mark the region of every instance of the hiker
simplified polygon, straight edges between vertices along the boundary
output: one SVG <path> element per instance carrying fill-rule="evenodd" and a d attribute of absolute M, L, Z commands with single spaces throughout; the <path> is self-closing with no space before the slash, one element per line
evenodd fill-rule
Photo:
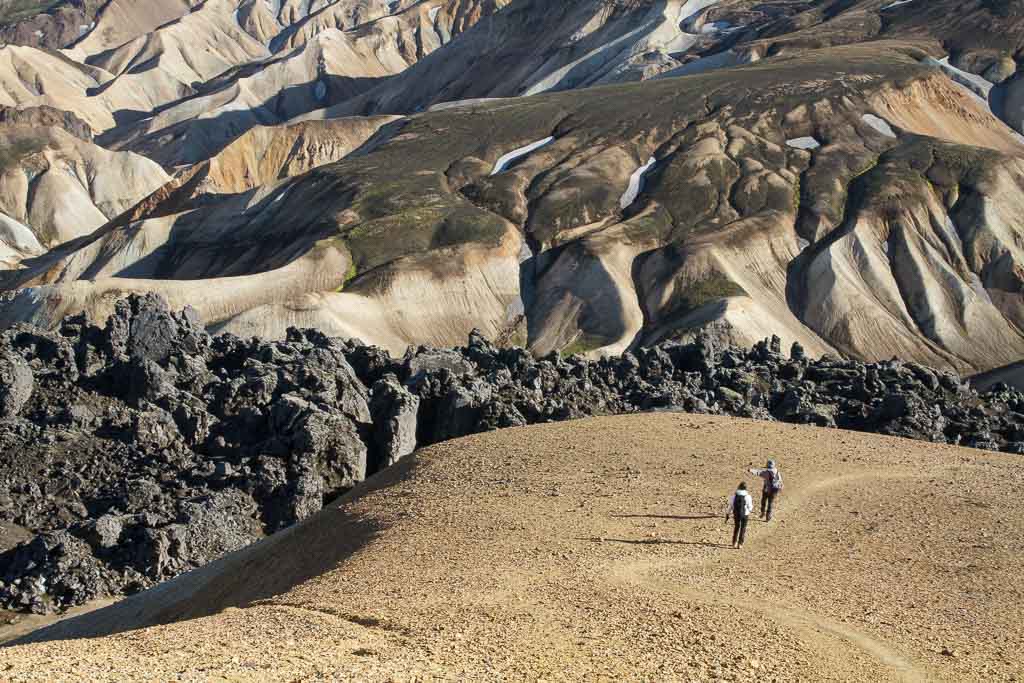
<path fill-rule="evenodd" d="M 775 500 L 783 488 L 782 476 L 778 469 L 774 460 L 768 459 L 766 468 L 760 469 L 752 469 L 748 470 L 751 474 L 761 477 L 764 482 L 761 501 L 761 518 L 771 522 Z"/>
<path fill-rule="evenodd" d="M 727 523 L 731 514 L 734 518 L 734 528 L 731 548 L 742 548 L 744 542 L 748 518 L 753 509 L 753 497 L 746 491 L 746 482 L 741 482 L 729 500 L 726 516 Z"/>

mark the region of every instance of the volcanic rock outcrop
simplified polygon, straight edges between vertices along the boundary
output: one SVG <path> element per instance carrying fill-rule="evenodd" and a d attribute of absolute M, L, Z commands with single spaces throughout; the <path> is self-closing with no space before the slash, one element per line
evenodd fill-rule
<path fill-rule="evenodd" d="M 777 337 L 743 351 L 706 335 L 690 343 L 671 342 L 600 360 L 552 355 L 539 360 L 521 348 L 499 347 L 475 332 L 466 346 L 453 349 L 413 348 L 397 359 L 378 347 L 294 329 L 280 342 L 207 335 L 194 311 L 172 312 L 160 298 L 151 295 L 118 301 L 113 315 L 101 328 L 82 316 L 67 318 L 55 332 L 19 325 L 3 334 L 0 354 L 0 521 L 27 529 L 34 538 L 0 555 L 0 600 L 6 607 L 41 612 L 63 609 L 105 595 L 133 592 L 197 566 L 314 514 L 323 504 L 423 445 L 491 429 L 606 414 L 667 410 L 722 414 L 866 431 L 1024 453 L 1024 395 L 999 384 L 980 397 L 955 375 L 900 361 L 868 364 L 831 358 L 809 359 L 798 345 L 784 355 Z"/>

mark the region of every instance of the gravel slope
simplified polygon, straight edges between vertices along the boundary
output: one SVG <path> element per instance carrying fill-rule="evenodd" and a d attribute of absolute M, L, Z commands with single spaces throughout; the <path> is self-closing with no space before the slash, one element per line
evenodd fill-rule
<path fill-rule="evenodd" d="M 664 413 L 588 420 L 501 431 L 440 444 L 404 461 L 304 524 L 142 595 L 36 634 L 40 642 L 0 650 L 0 671 L 5 680 L 367 680 L 884 680 L 1012 680 L 1024 667 L 1024 629 L 1020 622 L 1021 586 L 1015 582 L 1024 517 L 1019 492 L 1024 483 L 1019 457 L 862 434 L 741 420 Z M 721 513 L 725 498 L 747 467 L 772 455 L 780 460 L 786 482 L 779 516 L 770 526 L 753 520 L 745 550 L 731 551 Z M 190 620 L 134 631 L 122 630 L 174 617 Z M 98 639 L 55 640 L 121 631 Z"/>

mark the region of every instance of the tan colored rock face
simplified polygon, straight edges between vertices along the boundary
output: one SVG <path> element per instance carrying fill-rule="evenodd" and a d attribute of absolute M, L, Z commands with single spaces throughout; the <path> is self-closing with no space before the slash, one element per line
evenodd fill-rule
<path fill-rule="evenodd" d="M 0 173 L 0 212 L 24 226 L 39 245 L 50 247 L 87 234 L 132 206 L 166 182 L 168 177 L 156 163 L 133 153 L 111 152 L 55 128 L 36 128 L 20 125 L 0 128 L 0 143 L 7 152 Z M 0 237 L 9 247 L 18 249 L 18 239 L 9 234 L 6 239 Z"/>
<path fill-rule="evenodd" d="M 382 116 L 377 117 L 338 119 L 305 122 L 279 127 L 255 127 L 234 141 L 210 161 L 211 167 L 209 178 L 204 188 L 215 192 L 232 193 L 241 192 L 302 174 L 316 167 L 339 160 L 357 149 L 385 125 L 400 118 Z"/>
<path fill-rule="evenodd" d="M 112 0 L 104 4 L 91 27 L 83 38 L 73 43 L 73 55 L 93 56 L 118 47 L 155 30 L 160 26 L 178 19 L 190 12 L 197 3 L 192 0 Z"/>
<path fill-rule="evenodd" d="M 140 198 L 145 200 L 93 235 L 33 260 L 30 267 L 3 276 L 3 285 L 43 287 L 8 307 L 3 319 L 47 321 L 81 307 L 101 314 L 116 291 L 156 288 L 183 305 L 209 284 L 216 297 L 201 304 L 216 328 L 280 335 L 289 324 L 312 324 L 401 350 L 408 343 L 458 344 L 473 326 L 529 344 L 535 352 L 611 353 L 716 326 L 717 333 L 743 344 L 774 333 L 815 353 L 846 353 L 872 359 L 896 354 L 959 370 L 979 370 L 1015 360 L 1024 350 L 1020 270 L 1021 138 L 992 114 L 1001 111 L 985 72 L 1010 88 L 1015 77 L 1006 59 L 971 42 L 969 32 L 1001 19 L 974 0 L 948 25 L 923 20 L 935 10 L 861 2 L 831 14 L 781 1 L 771 10 L 749 0 L 546 4 L 532 0 L 284 2 L 215 0 L 145 33 L 128 19 L 117 24 L 129 39 L 89 56 L 87 66 L 27 47 L 1 49 L 0 98 L 18 106 L 61 101 L 100 131 L 99 145 L 149 157 L 177 176 L 171 183 L 135 182 L 133 164 L 106 162 L 118 184 L 76 172 L 4 175 L 8 266 L 47 245 L 90 232 Z M 937 38 L 965 49 L 937 67 Z M 1019 21 L 1007 14 L 1006 49 L 1018 41 Z M 107 189 L 87 199 L 68 184 L 74 174 L 82 187 Z M 41 245 L 21 239 L 39 224 Z M 135 11 L 128 2 L 107 12 Z"/>
<path fill-rule="evenodd" d="M 655 107 L 626 92 L 581 100 L 581 95 L 455 108 L 392 123 L 377 149 L 279 184 L 275 178 L 316 166 L 323 140 L 363 142 L 385 121 L 341 120 L 252 130 L 214 159 L 200 188 L 244 193 L 211 206 L 176 202 L 172 211 L 155 208 L 129 231 L 115 230 L 55 262 L 46 261 L 22 281 L 67 288 L 75 277 L 113 278 L 103 291 L 139 286 L 139 277 L 169 279 L 159 290 L 184 303 L 198 282 L 231 276 L 205 311 L 216 328 L 274 335 L 293 323 L 312 324 L 400 349 L 412 341 L 455 344 L 475 325 L 497 334 L 525 315 L 527 340 L 538 354 L 555 349 L 605 353 L 688 333 L 715 320 L 732 340 L 749 343 L 772 332 L 815 353 L 838 351 L 876 359 L 897 354 L 963 369 L 1010 361 L 1024 345 L 1014 322 L 1018 310 L 998 295 L 999 272 L 973 254 L 991 254 L 1013 219 L 966 209 L 970 202 L 993 202 L 1008 211 L 1020 189 L 1017 173 L 997 173 L 998 153 L 915 138 L 909 125 L 962 142 L 986 143 L 1006 129 L 944 80 L 894 55 L 890 68 L 907 70 L 902 84 L 868 68 L 823 91 L 798 62 L 784 76 L 777 67 L 750 67 L 750 84 L 791 102 L 781 120 L 748 105 L 742 92 L 724 93 L 706 103 L 685 93 L 716 82 L 711 75 L 641 87 L 660 103 Z M 495 158 L 549 135 L 555 139 L 488 176 Z M 866 111 L 880 121 L 914 95 L 920 113 L 876 128 L 865 123 Z M 921 154 L 936 156 L 929 185 L 905 176 Z M 95 298 L 91 286 L 76 285 L 61 298 L 68 311 Z M 477 125 L 503 131 L 507 141 L 478 148 Z M 641 167 L 645 168 L 635 200 L 623 210 L 621 198 Z M 802 135 L 826 143 L 807 152 L 785 143 Z M 920 208 L 890 199 L 894 190 L 920 201 Z M 336 269 L 328 272 L 318 253 L 336 253 Z M 217 241 L 229 233 L 235 247 L 223 253 Z M 971 341 L 973 324 L 987 330 L 985 340 Z M 279 236 L 271 245 L 260 239 L 269 228 Z M 958 211 L 949 202 L 952 191 L 961 192 Z M 529 243 L 509 236 L 518 225 Z M 302 263 L 303 275 L 282 277 Z M 800 187 L 814 188 L 806 204 Z M 845 93 L 856 86 L 860 102 Z"/>

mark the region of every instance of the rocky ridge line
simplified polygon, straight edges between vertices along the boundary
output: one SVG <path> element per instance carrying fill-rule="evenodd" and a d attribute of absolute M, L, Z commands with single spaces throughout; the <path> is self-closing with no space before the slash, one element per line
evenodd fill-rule
<path fill-rule="evenodd" d="M 421 446 L 486 430 L 589 416 L 655 410 L 682 410 L 851 429 L 1024 453 L 1024 395 L 1000 385 L 980 396 L 955 375 L 896 360 L 880 363 L 806 357 L 798 345 L 785 357 L 776 337 L 745 350 L 718 344 L 710 335 L 598 360 L 551 355 L 538 360 L 521 348 L 499 348 L 475 332 L 465 347 L 452 349 L 415 348 L 400 359 L 358 341 L 329 338 L 316 330 L 293 330 L 281 341 L 207 335 L 194 311 L 173 312 L 159 296 L 147 295 L 121 300 L 102 329 L 81 315 L 65 319 L 57 332 L 19 325 L 0 335 L 0 528 L 17 530 L 18 545 L 0 536 L 0 605 L 45 614 L 99 597 L 135 592 L 201 565 L 314 514 L 330 500 Z"/>

